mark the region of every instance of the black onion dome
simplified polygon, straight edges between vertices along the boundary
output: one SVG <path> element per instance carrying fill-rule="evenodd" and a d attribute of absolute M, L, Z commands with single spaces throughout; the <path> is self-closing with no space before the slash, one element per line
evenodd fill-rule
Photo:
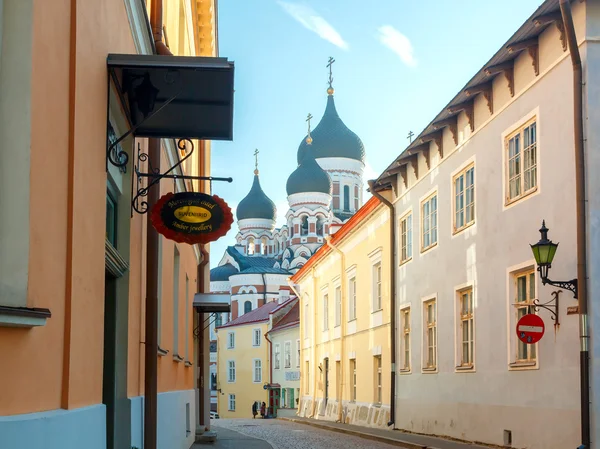
<path fill-rule="evenodd" d="M 290 195 L 298 193 L 315 192 L 331 194 L 332 186 L 331 180 L 329 176 L 319 165 L 315 160 L 312 145 L 307 145 L 307 150 L 301 163 L 298 167 L 289 177 L 286 186 L 287 194 Z"/>
<path fill-rule="evenodd" d="M 336 109 L 333 95 L 328 95 L 326 110 L 320 122 L 311 133 L 313 150 L 316 158 L 338 157 L 358 160 L 364 163 L 365 155 L 364 146 L 360 138 L 345 125 L 339 116 Z M 298 150 L 297 157 L 298 165 L 302 161 L 308 145 L 305 138 L 301 143 Z"/>
<path fill-rule="evenodd" d="M 230 276 L 239 273 L 236 267 L 229 263 L 216 267 L 210 270 L 210 281 L 228 281 Z"/>
<path fill-rule="evenodd" d="M 267 197 L 260 185 L 258 173 L 256 171 L 255 174 L 253 184 L 249 193 L 239 204 L 236 211 L 237 220 L 248 219 L 262 219 L 275 220 L 276 214 L 276 207 L 272 200 Z"/>

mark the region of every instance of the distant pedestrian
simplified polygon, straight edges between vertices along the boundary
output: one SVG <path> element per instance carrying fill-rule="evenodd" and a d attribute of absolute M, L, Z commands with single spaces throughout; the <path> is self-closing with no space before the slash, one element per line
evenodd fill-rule
<path fill-rule="evenodd" d="M 262 404 L 260 408 L 261 417 L 264 419 L 265 419 L 266 411 L 266 403 L 264 402 L 262 402 Z"/>
<path fill-rule="evenodd" d="M 258 413 L 258 402 L 256 401 L 254 401 L 252 405 L 252 409 L 253 419 L 255 419 Z"/>

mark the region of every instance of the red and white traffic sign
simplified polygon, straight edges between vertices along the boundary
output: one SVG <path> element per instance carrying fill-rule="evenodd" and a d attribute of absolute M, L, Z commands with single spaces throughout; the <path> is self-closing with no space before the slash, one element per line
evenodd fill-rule
<path fill-rule="evenodd" d="M 533 314 L 529 314 L 522 317 L 518 322 L 516 328 L 517 337 L 524 343 L 529 344 L 535 344 L 543 337 L 545 330 L 544 320 L 537 315 Z"/>

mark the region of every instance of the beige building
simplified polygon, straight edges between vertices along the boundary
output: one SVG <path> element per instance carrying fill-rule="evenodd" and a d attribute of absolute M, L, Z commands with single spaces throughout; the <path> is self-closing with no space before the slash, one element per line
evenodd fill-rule
<path fill-rule="evenodd" d="M 376 198 L 371 198 L 292 278 L 300 293 L 301 395 L 298 413 L 300 416 L 375 427 L 386 427 L 390 416 L 390 374 L 391 370 L 390 347 L 390 267 L 389 210 Z"/>
<path fill-rule="evenodd" d="M 549 310 L 536 311 L 545 321 L 546 334 L 538 344 L 524 344 L 516 337 L 516 322 L 523 314 L 536 312 L 534 304 L 551 302 L 556 287 L 542 285 L 529 244 L 537 242 L 543 218 L 550 229 L 550 238 L 561 243 L 550 272 L 551 279 L 571 279 L 576 276 L 575 179 L 573 109 L 573 70 L 557 1 L 546 1 L 378 178 L 374 188 L 393 202 L 396 224 L 396 297 L 397 343 L 395 428 L 499 445 L 540 449 L 577 447 L 581 442 L 578 315 L 567 315 L 567 309 L 578 304 L 569 290 L 562 290 L 558 310 L 560 326 L 554 326 Z M 600 14 L 598 2 L 573 2 L 572 8 L 578 41 L 588 75 L 598 76 L 598 58 L 590 52 L 597 44 Z M 598 394 L 598 375 L 592 371 L 592 394 Z M 598 436 L 598 414 L 590 420 Z M 585 126 L 598 129 L 597 116 Z M 598 358 L 592 351 L 592 365 L 596 371 Z"/>

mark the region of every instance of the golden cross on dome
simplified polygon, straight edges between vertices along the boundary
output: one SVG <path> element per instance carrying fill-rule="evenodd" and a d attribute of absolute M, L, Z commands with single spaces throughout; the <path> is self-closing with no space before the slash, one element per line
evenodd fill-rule
<path fill-rule="evenodd" d="M 310 123 L 310 121 L 313 117 L 311 113 L 309 113 L 307 117 L 306 121 L 308 124 L 308 129 L 306 141 L 309 144 L 313 143 L 312 142 L 312 138 L 310 134 L 311 130 Z"/>
<path fill-rule="evenodd" d="M 328 63 L 327 66 L 329 69 L 329 89 L 333 89 L 332 85 L 333 81 L 332 72 L 332 66 L 335 61 L 336 60 L 332 57 L 329 57 Z"/>
<path fill-rule="evenodd" d="M 255 174 L 258 174 L 258 158 L 259 150 L 257 149 L 256 148 L 254 153 L 253 153 L 255 157 Z"/>

